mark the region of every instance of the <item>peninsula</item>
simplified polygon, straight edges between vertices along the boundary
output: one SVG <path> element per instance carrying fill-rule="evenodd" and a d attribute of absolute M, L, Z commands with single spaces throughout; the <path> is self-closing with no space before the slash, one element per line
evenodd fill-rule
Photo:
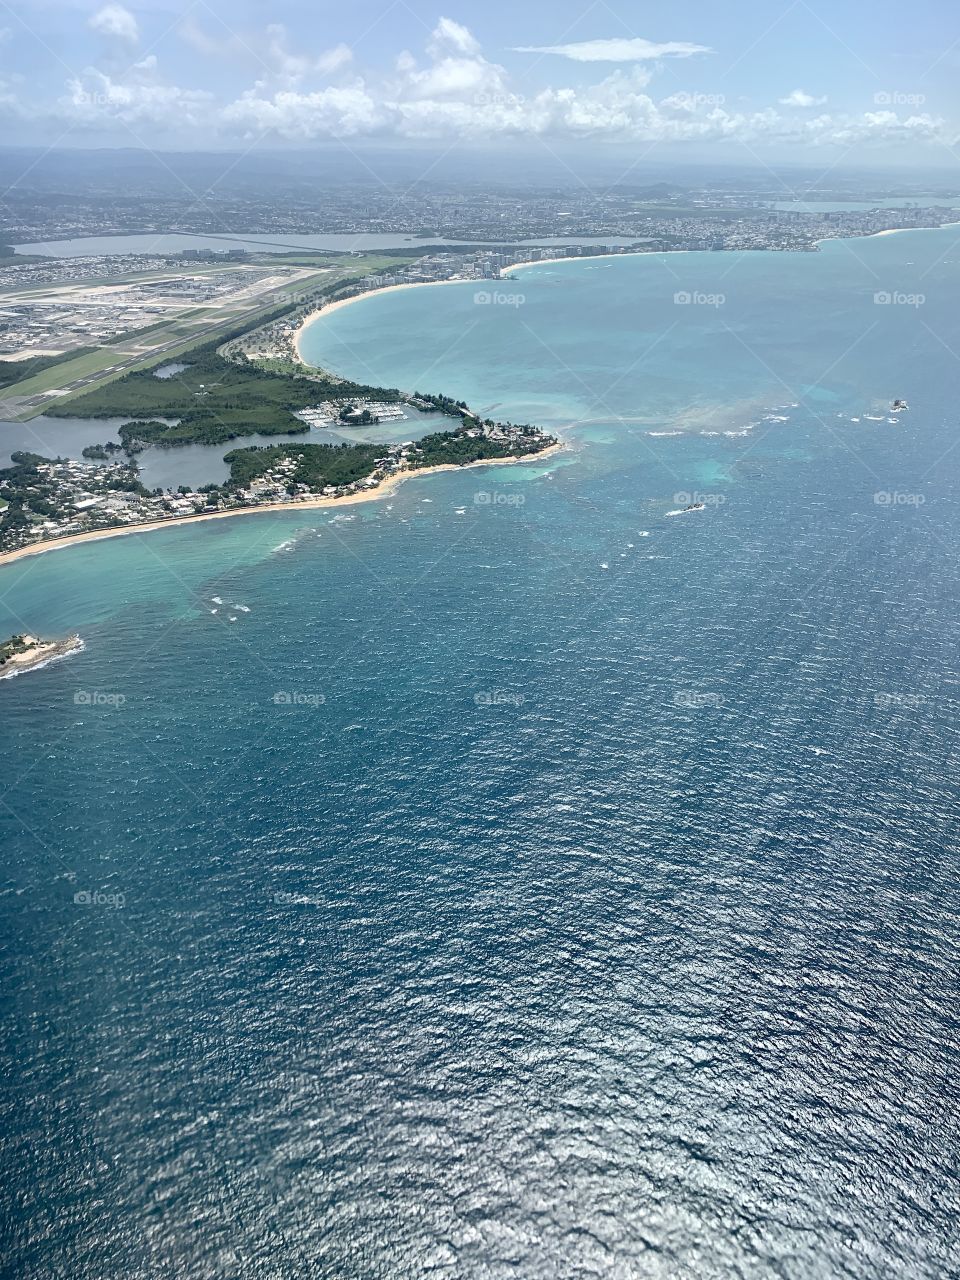
<path fill-rule="evenodd" d="M 84 646 L 80 636 L 75 634 L 62 641 L 49 641 L 27 634 L 16 634 L 0 645 L 0 679 L 6 679 L 38 668 L 81 651 Z"/>
<path fill-rule="evenodd" d="M 13 466 L 0 471 L 0 501 L 7 503 L 0 517 L 0 563 L 72 542 L 159 528 L 184 519 L 206 519 L 267 509 L 285 510 L 355 502 L 382 495 L 405 478 L 433 471 L 523 460 L 559 448 L 559 440 L 536 427 L 482 420 L 466 407 L 439 397 L 417 397 L 419 403 L 450 404 L 460 422 L 456 429 L 393 445 L 327 445 L 290 443 L 236 449 L 226 455 L 231 475 L 224 485 L 208 485 L 194 492 L 184 487 L 177 493 L 147 490 L 139 481 L 135 461 L 111 462 L 104 466 L 26 453 L 13 454 Z"/>

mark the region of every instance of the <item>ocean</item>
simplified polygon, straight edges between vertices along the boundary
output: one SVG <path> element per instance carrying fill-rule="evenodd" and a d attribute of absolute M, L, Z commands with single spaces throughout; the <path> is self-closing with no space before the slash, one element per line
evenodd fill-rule
<path fill-rule="evenodd" d="M 0 568 L 0 633 L 82 634 L 80 655 L 1 685 L 3 896 L 3 1268 L 28 1277 L 315 1276 L 339 1280 L 472 1279 L 945 1277 L 955 1268 L 960 1145 L 952 1082 L 960 1044 L 960 896 L 957 845 L 960 276 L 958 228 L 825 243 L 818 254 L 673 254 L 543 265 L 507 280 L 380 294 L 317 321 L 303 341 L 310 357 L 363 380 L 453 394 L 490 413 L 557 428 L 568 448 L 542 461 L 416 478 L 387 499 L 345 509 L 227 519 L 58 551 Z"/>

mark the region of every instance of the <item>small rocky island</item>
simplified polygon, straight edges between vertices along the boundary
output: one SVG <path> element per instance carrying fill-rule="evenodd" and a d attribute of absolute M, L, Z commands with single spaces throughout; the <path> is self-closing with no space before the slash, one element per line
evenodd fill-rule
<path fill-rule="evenodd" d="M 33 670 L 57 660 L 70 656 L 83 649 L 83 642 L 80 636 L 75 634 L 62 641 L 49 641 L 24 633 L 14 635 L 0 646 L 0 679 L 4 679 Z"/>

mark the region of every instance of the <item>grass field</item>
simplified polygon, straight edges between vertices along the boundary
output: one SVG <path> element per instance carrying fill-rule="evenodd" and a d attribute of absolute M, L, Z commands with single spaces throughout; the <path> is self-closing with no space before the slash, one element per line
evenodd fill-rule
<path fill-rule="evenodd" d="M 106 347 L 97 349 L 67 360 L 6 388 L 5 395 L 23 397 L 44 393 L 80 378 L 88 376 L 117 363 L 122 357 L 115 348 Z"/>

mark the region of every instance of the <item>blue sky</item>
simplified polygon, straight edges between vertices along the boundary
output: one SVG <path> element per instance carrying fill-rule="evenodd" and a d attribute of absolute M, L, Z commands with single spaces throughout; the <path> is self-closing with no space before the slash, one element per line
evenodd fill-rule
<path fill-rule="evenodd" d="M 503 140 L 569 147 L 642 146 L 662 154 L 774 159 L 894 159 L 952 168 L 959 158 L 960 12 L 944 0 L 917 0 L 909 6 L 885 0 L 794 0 L 781 3 L 764 0 L 680 0 L 669 6 L 568 3 L 423 3 L 419 0 L 359 0 L 352 5 L 238 2 L 87 3 L 81 0 L 5 0 L 0 5 L 0 106 L 4 113 L 4 142 L 165 147 L 311 146 L 335 139 L 382 145 L 494 145 Z"/>

